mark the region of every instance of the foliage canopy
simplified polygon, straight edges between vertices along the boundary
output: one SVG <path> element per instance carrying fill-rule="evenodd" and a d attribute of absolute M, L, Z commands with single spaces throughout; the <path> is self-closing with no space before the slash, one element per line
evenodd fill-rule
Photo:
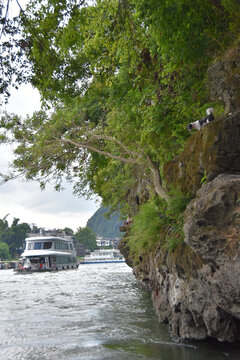
<path fill-rule="evenodd" d="M 30 226 L 26 223 L 19 223 L 19 219 L 15 218 L 14 219 L 11 226 L 9 226 L 7 221 L 4 217 L 4 219 L 0 219 L 0 241 L 8 246 L 9 251 L 12 258 L 17 257 L 20 255 L 23 249 L 24 245 L 24 241 L 26 237 L 27 233 L 30 229 Z"/>
<path fill-rule="evenodd" d="M 3 242 L 0 241 L 0 260 L 9 260 L 10 258 L 9 248 L 7 244 Z"/>
<path fill-rule="evenodd" d="M 75 236 L 76 240 L 83 244 L 85 249 L 90 249 L 88 250 L 92 251 L 98 248 L 96 241 L 96 235 L 93 231 L 93 230 L 87 227 L 83 228 L 79 228 L 76 233 Z"/>
<path fill-rule="evenodd" d="M 30 0 L 26 10 L 22 11 L 19 19 L 9 20 L 2 30 L 5 36 L 14 35 L 1 46 L 13 60 L 4 62 L 2 53 L 1 62 L 5 69 L 5 77 L 1 86 L 2 92 L 8 93 L 7 84 L 15 76 L 17 83 L 29 80 L 40 92 L 45 108 L 31 117 L 24 119 L 8 114 L 2 115 L 1 126 L 4 130 L 1 137 L 3 141 L 17 141 L 14 164 L 15 172 L 9 177 L 23 175 L 28 179 L 37 179 L 43 188 L 51 180 L 55 181 L 57 189 L 61 188 L 63 176 L 74 183 L 76 194 L 90 195 L 96 193 L 101 196 L 105 205 L 136 213 L 138 205 L 151 195 L 158 195 L 169 203 L 171 196 L 167 193 L 162 176 L 162 165 L 180 151 L 187 137 L 186 124 L 204 114 L 207 107 L 217 105 L 210 101 L 206 83 L 206 70 L 211 62 L 239 38 L 240 6 L 237 0 L 97 0 L 93 2 L 74 0 Z M 18 20 L 19 27 L 14 26 Z M 28 72 L 23 71 L 27 66 Z"/>

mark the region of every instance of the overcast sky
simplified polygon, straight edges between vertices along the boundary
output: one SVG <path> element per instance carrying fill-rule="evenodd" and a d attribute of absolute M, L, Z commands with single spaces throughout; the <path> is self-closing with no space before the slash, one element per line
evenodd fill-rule
<path fill-rule="evenodd" d="M 65 190 L 57 193 L 52 186 L 48 186 L 46 190 L 41 191 L 38 183 L 34 182 L 27 182 L 19 180 L 14 180 L 0 186 L 0 219 L 8 215 L 7 219 L 10 225 L 14 217 L 19 218 L 21 222 L 25 222 L 49 229 L 70 227 L 75 231 L 80 227 L 86 226 L 86 222 L 100 206 L 99 202 L 82 199 L 73 196 L 71 186 L 67 184 Z M 35 90 L 29 85 L 23 85 L 17 90 L 12 90 L 8 105 L 1 108 L 0 111 L 5 110 L 20 115 L 31 114 L 35 111 L 40 109 L 40 97 L 37 90 Z M 12 157 L 10 149 L 2 144 L 0 147 L 0 172 L 6 173 L 8 169 L 8 164 Z M 19 9 L 16 1 L 11 1 L 9 9 L 9 18 L 18 14 Z M 24 8 L 28 0 L 19 0 L 21 7 Z M 6 5 L 7 1 L 2 2 Z"/>
<path fill-rule="evenodd" d="M 46 190 L 41 191 L 38 183 L 34 182 L 26 182 L 22 180 L 14 180 L 0 186 L 0 219 L 9 214 L 7 218 L 10 226 L 14 217 L 19 218 L 21 222 L 26 222 L 30 224 L 35 224 L 39 227 L 43 227 L 47 229 L 51 228 L 61 228 L 70 227 L 76 232 L 77 228 L 86 226 L 87 221 L 100 206 L 99 202 L 76 198 L 72 194 L 72 187 L 66 183 L 66 190 L 57 193 L 52 186 L 48 186 Z M 6 110 L 21 115 L 28 114 L 32 114 L 32 112 L 40 109 L 40 98 L 38 92 L 29 85 L 23 85 L 18 90 L 13 90 L 7 106 L 3 106 L 1 110 Z M 11 149 L 1 144 L 0 149 L 1 154 L 0 161 L 0 172 L 6 173 L 8 169 L 8 164 L 12 157 L 11 153 Z"/>

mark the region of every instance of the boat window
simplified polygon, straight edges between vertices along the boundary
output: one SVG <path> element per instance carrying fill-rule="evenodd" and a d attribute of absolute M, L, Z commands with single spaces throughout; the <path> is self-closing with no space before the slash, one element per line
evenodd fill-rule
<path fill-rule="evenodd" d="M 50 249 L 52 246 L 52 242 L 44 242 L 43 247 L 43 249 Z"/>
<path fill-rule="evenodd" d="M 34 250 L 38 250 L 42 248 L 42 242 L 35 242 L 34 245 Z"/>
<path fill-rule="evenodd" d="M 57 256 L 56 259 L 57 264 L 71 264 L 78 261 L 77 260 L 77 259 L 73 257 L 63 256 Z"/>
<path fill-rule="evenodd" d="M 55 249 L 68 250 L 68 244 L 63 242 L 55 242 Z"/>
<path fill-rule="evenodd" d="M 30 260 L 32 264 L 36 264 L 39 263 L 39 258 L 31 258 Z"/>
<path fill-rule="evenodd" d="M 28 250 L 32 250 L 33 248 L 33 244 L 32 243 L 28 243 Z"/>
<path fill-rule="evenodd" d="M 73 250 L 73 245 L 71 244 L 69 244 L 71 250 Z"/>

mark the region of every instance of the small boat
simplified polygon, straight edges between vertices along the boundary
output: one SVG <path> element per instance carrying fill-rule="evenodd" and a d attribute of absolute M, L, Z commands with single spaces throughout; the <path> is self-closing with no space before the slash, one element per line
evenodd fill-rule
<path fill-rule="evenodd" d="M 66 239 L 58 237 L 43 237 L 30 237 L 25 239 L 26 245 L 25 249 L 20 258 L 18 263 L 18 267 L 13 270 L 19 273 L 32 272 L 54 271 L 71 269 L 78 268 L 78 263 L 75 250 L 74 248 L 73 241 Z"/>
<path fill-rule="evenodd" d="M 104 263 L 118 263 L 125 262 L 124 258 L 121 254 L 119 250 L 115 249 L 99 249 L 101 250 L 96 250 L 89 255 L 84 256 L 84 260 L 80 261 L 80 264 L 85 264 Z"/>

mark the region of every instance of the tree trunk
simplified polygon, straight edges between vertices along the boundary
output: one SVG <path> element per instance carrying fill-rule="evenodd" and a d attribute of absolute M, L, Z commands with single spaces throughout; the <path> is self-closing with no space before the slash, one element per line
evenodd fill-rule
<path fill-rule="evenodd" d="M 153 178 L 154 188 L 157 194 L 167 202 L 169 202 L 169 196 L 165 190 L 162 185 L 162 180 L 159 168 L 159 162 L 154 161 L 149 157 L 151 156 L 147 155 L 147 159 L 151 170 L 153 174 Z"/>

